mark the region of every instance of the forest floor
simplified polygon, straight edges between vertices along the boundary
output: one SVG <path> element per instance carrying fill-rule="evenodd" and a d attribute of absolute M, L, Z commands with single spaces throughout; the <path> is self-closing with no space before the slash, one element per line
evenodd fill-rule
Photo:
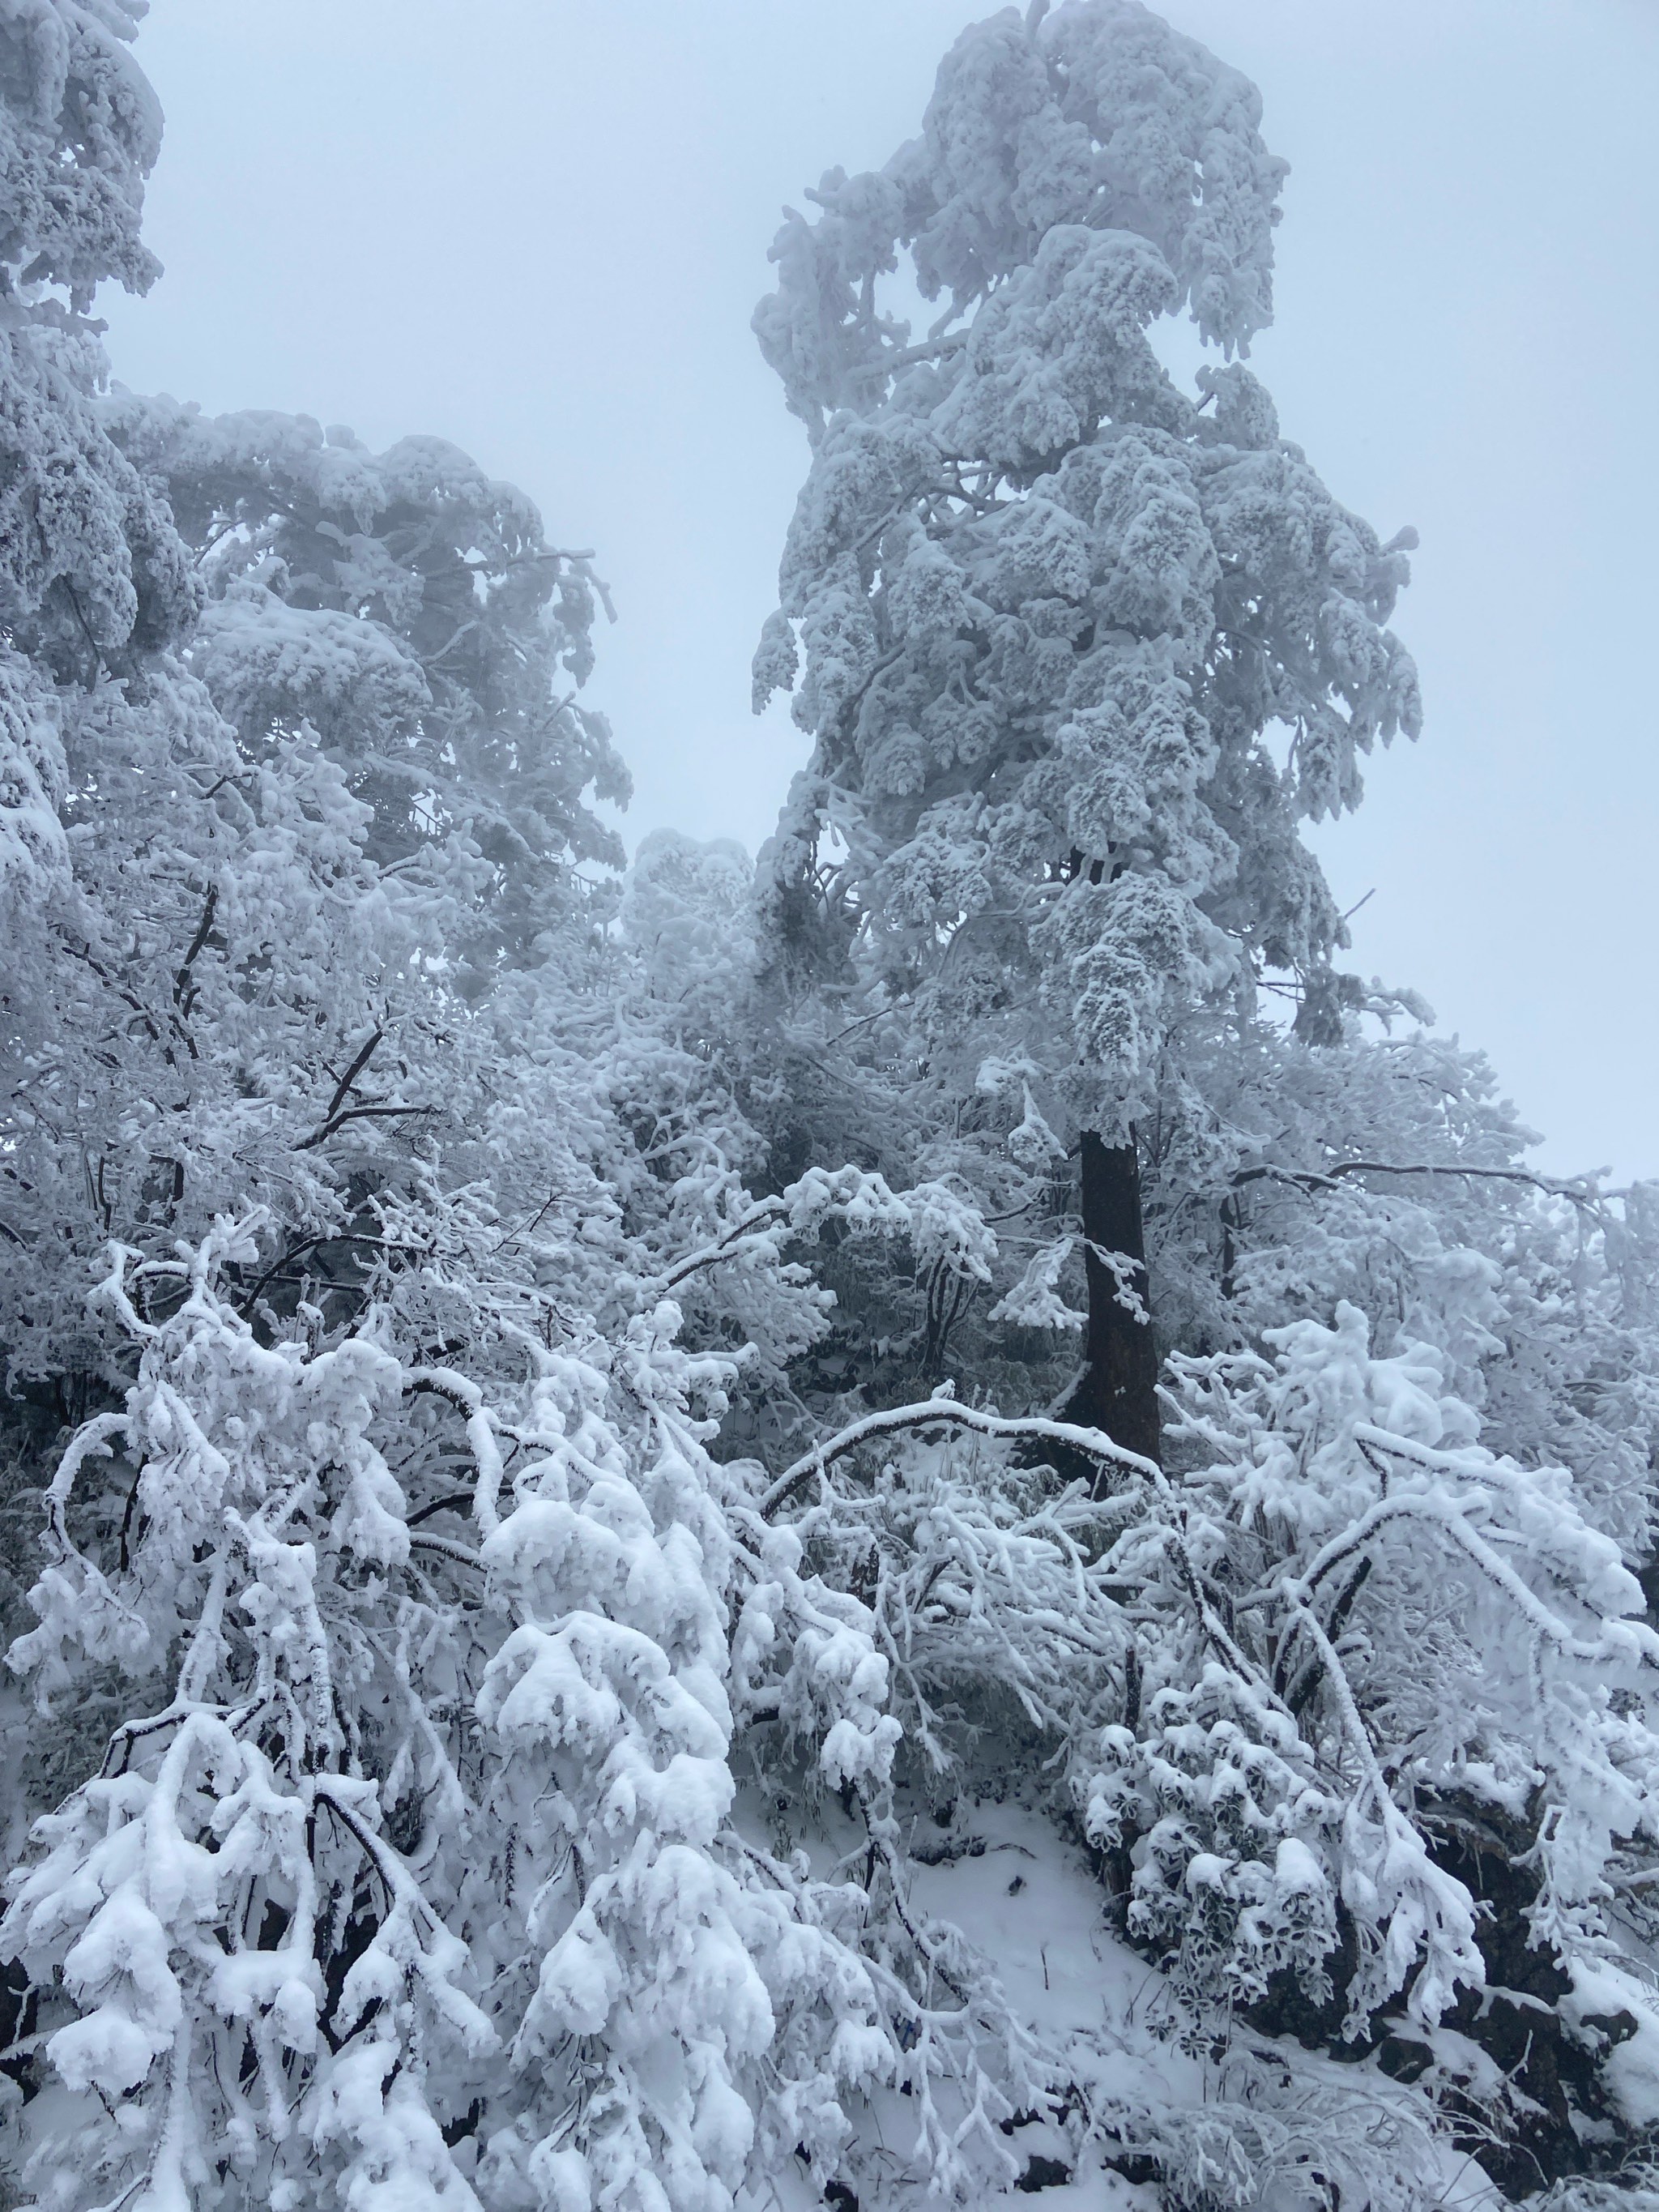
<path fill-rule="evenodd" d="M 1098 1872 L 1032 1791 L 1006 1788 L 961 1797 L 947 1814 L 900 1796 L 901 1824 L 913 1858 L 911 1906 L 927 1923 L 953 1926 L 986 1963 L 1012 2012 L 1040 2040 L 1049 2079 L 1071 2089 L 1053 2117 L 1018 2117 L 1003 2130 L 1015 2167 L 1005 2188 L 990 2187 L 978 2202 L 1012 2202 L 1040 2192 L 1043 2212 L 1157 2212 L 1170 2201 L 1144 2154 L 1148 2116 L 1157 2114 L 1165 2150 L 1171 2113 L 1183 2116 L 1179 2149 L 1191 2183 L 1208 2170 L 1215 2202 L 1279 2212 L 1333 2203 L 1330 2194 L 1310 2184 L 1305 2147 L 1341 2118 L 1362 2172 L 1374 2142 L 1378 2175 L 1397 2166 L 1402 2132 L 1419 2136 L 1415 2155 L 1433 2164 L 1443 2212 L 1487 2212 L 1504 2201 L 1471 2158 L 1422 2142 L 1423 2106 L 1367 2060 L 1345 2064 L 1262 2036 L 1237 2034 L 1219 2057 L 1185 2051 L 1172 2033 L 1175 2003 L 1164 1976 L 1113 1929 Z M 890 2186 L 927 2203 L 926 2175 L 913 2156 L 914 2110 L 906 2094 L 885 2089 L 866 2109 L 890 2161 Z M 820 2212 L 824 2201 L 799 2162 L 740 2197 L 740 2212 Z M 858 1847 L 858 1830 L 829 1804 L 799 1842 L 825 1876 Z M 1239 2136 L 1267 2161 L 1247 2176 L 1233 2143 Z M 831 2192 L 834 2212 L 855 2212 L 851 2198 Z"/>

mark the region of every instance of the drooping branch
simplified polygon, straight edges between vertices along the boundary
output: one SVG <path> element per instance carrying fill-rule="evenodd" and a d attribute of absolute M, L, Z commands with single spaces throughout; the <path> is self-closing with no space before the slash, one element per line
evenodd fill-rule
<path fill-rule="evenodd" d="M 125 1413 L 106 1412 L 93 1416 L 78 1431 L 64 1453 L 45 1497 L 49 1525 L 66 1556 L 81 1557 L 68 1532 L 64 1511 L 82 1467 L 88 1458 L 110 1456 L 112 1438 L 131 1433 L 131 1419 Z"/>
<path fill-rule="evenodd" d="M 451 1369 L 428 1368 L 411 1371 L 404 1385 L 407 1393 L 427 1392 L 442 1398 L 461 1415 L 478 1474 L 477 1486 L 471 1502 L 475 1518 L 486 1537 L 500 1525 L 497 1502 L 503 1477 L 503 1460 L 491 1418 L 477 1385 Z"/>
<path fill-rule="evenodd" d="M 760 1512 L 769 1519 L 805 1485 L 839 1459 L 872 1439 L 927 1428 L 954 1427 L 1001 1439 L 1048 1441 L 1111 1466 L 1162 1482 L 1161 1470 L 1157 1463 L 1121 1446 L 1097 1430 L 1041 1416 L 1006 1417 L 968 1406 L 945 1396 L 873 1413 L 849 1425 L 797 1461 L 770 1486 L 760 1502 Z"/>
<path fill-rule="evenodd" d="M 1346 1530 L 1327 1543 L 1299 1575 L 1282 1585 L 1292 1606 L 1304 1612 L 1317 1585 L 1337 1566 L 1354 1555 L 1378 1529 L 1392 1521 L 1413 1520 L 1436 1527 L 1464 1552 L 1482 1574 L 1510 1601 L 1534 1631 L 1571 1660 L 1596 1665 L 1634 1658 L 1650 1666 L 1659 1666 L 1659 1635 L 1632 1619 L 1605 1622 L 1601 1639 L 1593 1644 L 1574 1635 L 1449 1501 L 1431 1495 L 1407 1494 L 1382 1498 L 1374 1502 Z"/>

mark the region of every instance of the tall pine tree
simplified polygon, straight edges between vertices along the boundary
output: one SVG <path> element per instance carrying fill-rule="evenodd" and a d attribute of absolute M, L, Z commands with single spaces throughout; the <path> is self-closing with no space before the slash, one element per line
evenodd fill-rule
<path fill-rule="evenodd" d="M 1406 572 L 1407 533 L 1388 546 L 1328 494 L 1237 355 L 1271 317 L 1271 243 L 1283 167 L 1262 146 L 1255 88 L 1132 0 L 1077 0 L 1054 13 L 1005 11 L 964 33 L 944 64 L 921 134 L 879 173 L 821 180 L 814 220 L 792 214 L 772 250 L 780 278 L 755 327 L 814 448 L 757 667 L 757 702 L 801 674 L 793 713 L 815 741 L 763 864 L 776 1011 L 820 1030 L 929 1122 L 932 1151 L 993 1214 L 1046 1213 L 1044 1133 L 1079 1164 L 1066 1232 L 1087 1277 L 1085 1370 L 1069 1406 L 1139 1451 L 1158 1449 L 1137 1135 L 1170 1088 L 1183 1025 L 1198 1009 L 1246 1022 L 1263 987 L 1294 993 L 1300 1035 L 1332 1040 L 1355 985 L 1334 968 L 1344 929 L 1298 823 L 1358 803 L 1360 754 L 1419 721 L 1413 665 L 1385 625 Z M 1221 359 L 1186 397 L 1159 362 L 1156 326 L 1185 309 Z M 919 293 L 939 312 L 920 333 L 884 302 Z M 1054 1239 L 1033 1262 L 1039 1288 L 1064 1265 Z"/>

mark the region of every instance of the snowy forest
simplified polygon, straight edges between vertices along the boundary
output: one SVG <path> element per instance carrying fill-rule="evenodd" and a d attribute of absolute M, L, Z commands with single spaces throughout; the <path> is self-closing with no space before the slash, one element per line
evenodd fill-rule
<path fill-rule="evenodd" d="M 143 293 L 160 272 L 141 232 L 161 114 L 132 46 L 142 0 L 0 0 L 0 1598 L 7 1662 L 0 1692 L 0 2206 L 69 2212 L 893 2212 L 1043 2195 L 1054 2212 L 1424 2212 L 1528 2202 L 1563 2212 L 1659 2208 L 1659 1186 L 1547 1176 L 1483 1058 L 1445 1038 L 1409 988 L 1364 979 L 1304 828 L 1360 804 L 1364 758 L 1422 722 L 1414 665 L 1391 627 L 1412 550 L 1340 505 L 1245 363 L 1268 321 L 1281 180 L 1252 83 L 1136 0 L 1035 0 L 964 29 L 910 138 L 879 171 L 826 173 L 778 232 L 753 333 L 801 430 L 802 488 L 755 663 L 756 701 L 789 695 L 803 765 L 761 854 L 657 830 L 626 855 L 623 751 L 583 694 L 611 609 L 603 561 L 439 434 L 373 451 L 321 415 L 222 414 L 131 392 L 100 344 L 100 287 Z M 1207 359 L 1188 390 L 1159 349 L 1185 323 Z"/>

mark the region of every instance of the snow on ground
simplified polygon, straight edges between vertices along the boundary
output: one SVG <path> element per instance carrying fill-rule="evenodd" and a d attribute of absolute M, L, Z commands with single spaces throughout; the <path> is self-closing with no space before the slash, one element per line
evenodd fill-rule
<path fill-rule="evenodd" d="M 1059 2078 L 1075 2081 L 1093 2105 L 1155 2110 L 1203 2098 L 1204 2069 L 1152 2033 L 1146 2014 L 1160 1978 L 1108 1925 L 1103 1887 L 1084 1856 L 1042 1811 L 1012 1796 L 963 1804 L 945 1841 L 954 1855 L 916 1869 L 912 1899 L 928 1917 L 957 1926 L 991 1964 L 1014 2012 L 1035 2027 L 1060 2059 Z M 1073 2180 L 1042 2191 L 1048 2212 L 1115 2212 L 1158 2205 L 1157 2191 L 1127 2181 L 1086 2148 L 1079 2158 L 1075 2133 L 1048 2121 L 1018 2128 L 1011 2141 L 1021 2160 L 1053 2160 L 1073 2172 Z M 914 1844 L 927 1851 L 928 1818 L 918 1820 Z"/>
<path fill-rule="evenodd" d="M 912 1906 L 924 1919 L 956 1927 L 991 1966 L 1014 2013 L 1035 2029 L 1052 2058 L 1055 2082 L 1074 2084 L 1097 2119 L 1122 2115 L 1126 2142 L 1137 2141 L 1136 2120 L 1182 2115 L 1231 2126 L 1241 2087 L 1237 2052 L 1218 2065 L 1189 2055 L 1157 2033 L 1162 1975 L 1120 1939 L 1107 1922 L 1105 1893 L 1087 1857 L 1035 1798 L 1012 1791 L 961 1799 L 944 1820 L 923 1801 L 902 1806 L 902 1831 L 913 1858 Z M 1294 2146 L 1319 2124 L 1343 2127 L 1361 2175 L 1375 2142 L 1378 2207 L 1392 2201 L 1386 2170 L 1397 2168 L 1399 2136 L 1425 2117 L 1423 2107 L 1367 2061 L 1341 2064 L 1290 2045 L 1251 2036 L 1251 2090 Z M 1054 2119 L 1025 2120 L 1009 2133 L 1023 2180 L 981 2201 L 1015 2203 L 1039 2191 L 1044 2212 L 1157 2212 L 1165 2201 L 1156 2185 L 1130 2181 L 1102 2160 L 1100 2144 L 1085 2141 L 1083 2112 L 1076 2105 Z M 1486 2212 L 1502 2201 L 1472 2160 L 1447 2148 L 1430 2153 L 1442 2203 L 1457 2212 Z M 742 2198 L 743 2212 L 819 2212 L 823 2201 L 803 2168 L 794 2164 Z M 1330 2202 L 1292 2172 L 1260 2172 L 1235 2200 L 1267 2212 L 1291 2212 Z M 830 1802 L 809 1834 L 796 1836 L 823 1875 L 858 1848 L 858 1829 Z M 904 2099 L 890 2092 L 875 2100 L 865 2118 L 892 2148 L 891 2182 L 902 2192 L 909 2131 Z M 926 2194 L 919 2173 L 914 2179 L 918 2206 Z"/>

